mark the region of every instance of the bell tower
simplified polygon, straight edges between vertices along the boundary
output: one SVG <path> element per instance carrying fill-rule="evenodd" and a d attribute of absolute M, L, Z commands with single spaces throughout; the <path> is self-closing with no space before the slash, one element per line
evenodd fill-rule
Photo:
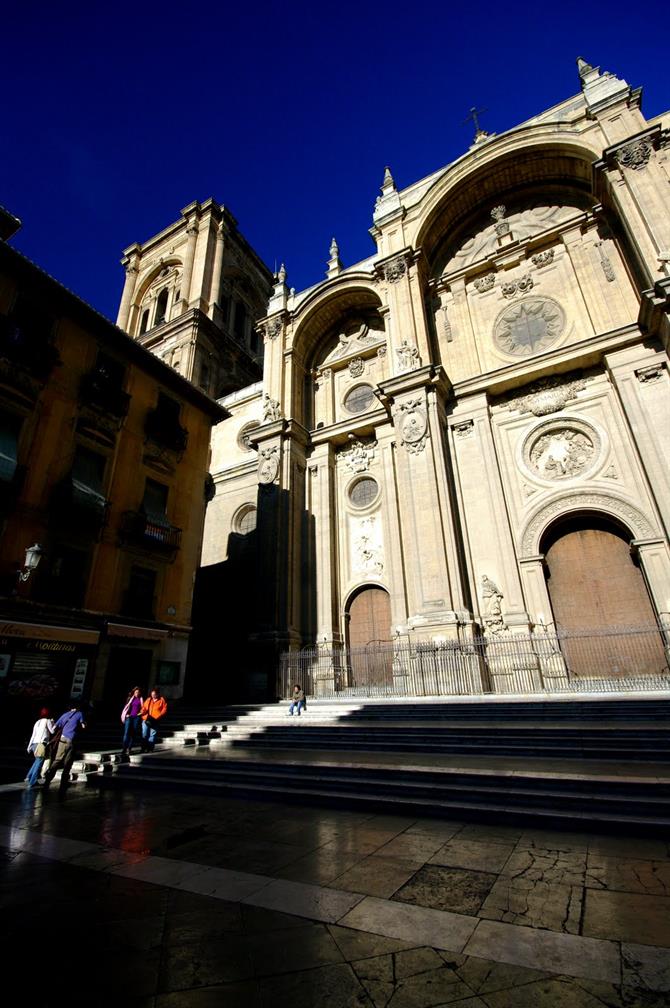
<path fill-rule="evenodd" d="M 203 203 L 194 202 L 182 210 L 179 220 L 142 244 L 136 243 L 125 249 L 122 262 L 127 273 L 117 320 L 119 327 L 209 395 L 216 398 L 258 381 L 262 373 L 263 344 L 256 330 L 256 322 L 265 312 L 273 281 L 272 274 L 238 230 L 237 221 L 227 209 L 210 198 Z"/>

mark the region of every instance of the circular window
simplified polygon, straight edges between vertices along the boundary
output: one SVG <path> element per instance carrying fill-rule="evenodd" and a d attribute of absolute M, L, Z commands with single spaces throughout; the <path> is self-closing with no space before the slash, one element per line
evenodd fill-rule
<path fill-rule="evenodd" d="M 248 452 L 252 450 L 252 446 L 250 442 L 250 436 L 256 429 L 260 427 L 260 422 L 254 421 L 243 426 L 239 433 L 237 441 L 238 445 L 242 451 Z"/>
<path fill-rule="evenodd" d="M 257 509 L 252 505 L 245 505 L 238 513 L 234 522 L 234 528 L 237 533 L 243 535 L 249 534 L 256 529 L 257 515 Z"/>
<path fill-rule="evenodd" d="M 372 387 L 366 384 L 362 384 L 357 386 L 348 392 L 344 400 L 344 408 L 350 413 L 355 414 L 359 414 L 368 410 L 376 400 L 376 398 Z"/>
<path fill-rule="evenodd" d="M 372 503 L 378 494 L 379 488 L 376 480 L 370 477 L 363 477 L 356 482 L 350 489 L 349 494 L 349 499 L 354 506 L 360 508 L 365 507 Z"/>

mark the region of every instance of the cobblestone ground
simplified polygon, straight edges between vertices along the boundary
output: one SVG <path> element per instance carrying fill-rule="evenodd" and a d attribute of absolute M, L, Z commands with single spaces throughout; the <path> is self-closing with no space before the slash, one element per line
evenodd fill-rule
<path fill-rule="evenodd" d="M 12 786 L 0 789 L 0 898 L 3 910 L 5 966 L 48 1007 L 68 1004 L 154 1006 L 158 1008 L 281 1008 L 369 1006 L 373 1008 L 419 1008 L 448 1005 L 464 1008 L 666 1008 L 670 1003 L 670 845 L 667 841 L 521 829 L 149 792 L 27 791 Z"/>

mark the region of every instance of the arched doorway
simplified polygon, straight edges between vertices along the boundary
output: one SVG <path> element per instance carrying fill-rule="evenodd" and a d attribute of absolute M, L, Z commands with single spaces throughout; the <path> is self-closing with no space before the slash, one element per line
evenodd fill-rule
<path fill-rule="evenodd" d="M 594 514 L 569 517 L 556 523 L 544 534 L 541 550 L 545 555 L 547 582 L 555 624 L 559 633 L 568 635 L 563 648 L 570 672 L 578 676 L 597 676 L 611 678 L 658 674 L 666 665 L 661 638 L 654 630 L 657 620 L 642 573 L 630 549 L 630 533 L 615 521 L 605 516 Z M 612 633 L 614 628 L 649 628 L 647 633 Z"/>
<path fill-rule="evenodd" d="M 350 664 L 353 681 L 352 685 L 363 687 L 385 687 L 392 684 L 392 647 L 390 643 L 391 625 L 391 611 L 389 595 L 383 588 L 376 586 L 366 586 L 357 592 L 349 601 L 347 608 L 348 625 L 347 630 L 347 641 L 350 651 Z"/>

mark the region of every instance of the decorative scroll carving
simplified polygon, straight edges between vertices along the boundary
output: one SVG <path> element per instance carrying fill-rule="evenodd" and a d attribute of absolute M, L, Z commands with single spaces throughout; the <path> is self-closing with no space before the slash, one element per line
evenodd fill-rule
<path fill-rule="evenodd" d="M 399 370 L 402 372 L 414 370 L 420 366 L 421 362 L 418 350 L 415 345 L 410 345 L 407 339 L 403 338 L 400 346 L 395 350 L 398 357 Z"/>
<path fill-rule="evenodd" d="M 629 168 L 636 171 L 646 168 L 653 151 L 653 146 L 650 140 L 644 139 L 639 139 L 631 142 L 620 148 L 616 153 L 616 158 L 620 166 L 624 168 Z"/>
<path fill-rule="evenodd" d="M 552 248 L 536 254 L 531 257 L 531 261 L 536 267 L 540 268 L 549 264 L 554 260 L 555 250 Z"/>
<path fill-rule="evenodd" d="M 504 297 L 508 299 L 512 298 L 518 293 L 524 294 L 530 291 L 534 287 L 534 282 L 530 274 L 526 274 L 517 281 L 509 281 L 501 284 L 501 291 Z"/>
<path fill-rule="evenodd" d="M 595 241 L 595 247 L 597 248 L 602 269 L 608 282 L 613 282 L 615 279 L 615 274 L 610 260 L 605 251 L 602 241 Z"/>
<path fill-rule="evenodd" d="M 479 293 L 483 293 L 492 289 L 495 283 L 496 275 L 492 272 L 484 276 L 474 280 L 474 286 Z M 445 315 L 446 317 L 446 310 Z"/>
<path fill-rule="evenodd" d="M 363 359 L 359 357 L 349 360 L 348 369 L 351 377 L 356 378 L 362 376 L 365 370 L 365 364 Z"/>
<path fill-rule="evenodd" d="M 270 397 L 268 393 L 265 393 L 263 399 L 263 412 L 262 414 L 264 423 L 273 422 L 280 419 L 280 405 L 278 401 Z"/>
<path fill-rule="evenodd" d="M 340 456 L 344 461 L 348 469 L 355 473 L 360 473 L 368 471 L 371 462 L 375 455 L 375 442 L 366 443 L 358 439 L 354 439 L 350 434 L 352 438 L 350 447 L 343 451 Z"/>
<path fill-rule="evenodd" d="M 503 397 L 500 401 L 505 404 L 507 409 L 515 410 L 521 413 L 531 413 L 536 416 L 542 416 L 557 412 L 564 408 L 567 403 L 577 398 L 577 393 L 586 387 L 586 379 L 580 378 L 566 381 L 561 377 L 546 377 L 527 386 L 524 394 L 513 393 Z"/>
<path fill-rule="evenodd" d="M 522 544 L 523 554 L 529 556 L 539 553 L 540 539 L 545 529 L 555 517 L 575 511 L 584 510 L 601 511 L 618 518 L 632 531 L 634 538 L 645 538 L 654 532 L 649 521 L 637 508 L 627 502 L 609 494 L 576 493 L 568 496 L 562 496 L 541 508 L 530 520 L 522 536 Z"/>
<path fill-rule="evenodd" d="M 513 356 L 528 356 L 545 349 L 554 344 L 561 337 L 565 322 L 564 312 L 557 303 L 548 298 L 531 297 L 513 306 L 505 308 L 498 317 L 494 326 L 494 338 L 500 349 Z"/>
<path fill-rule="evenodd" d="M 502 600 L 504 596 L 497 585 L 485 574 L 481 577 L 481 591 L 483 602 L 483 621 L 487 632 L 495 634 L 503 632 L 508 629 L 502 614 Z"/>
<path fill-rule="evenodd" d="M 260 454 L 258 472 L 258 481 L 260 484 L 267 485 L 274 483 L 277 479 L 279 472 L 279 452 L 277 447 L 261 449 Z"/>
<path fill-rule="evenodd" d="M 471 419 L 453 424 L 452 429 L 456 437 L 463 439 L 471 436 L 474 430 L 474 421 Z"/>
<path fill-rule="evenodd" d="M 420 398 L 402 403 L 398 411 L 400 431 L 403 445 L 409 453 L 415 454 L 424 450 L 427 437 L 427 417 Z"/>
<path fill-rule="evenodd" d="M 664 367 L 662 363 L 652 365 L 638 369 L 636 369 L 635 374 L 641 384 L 650 384 L 655 383 L 661 380 Z"/>

